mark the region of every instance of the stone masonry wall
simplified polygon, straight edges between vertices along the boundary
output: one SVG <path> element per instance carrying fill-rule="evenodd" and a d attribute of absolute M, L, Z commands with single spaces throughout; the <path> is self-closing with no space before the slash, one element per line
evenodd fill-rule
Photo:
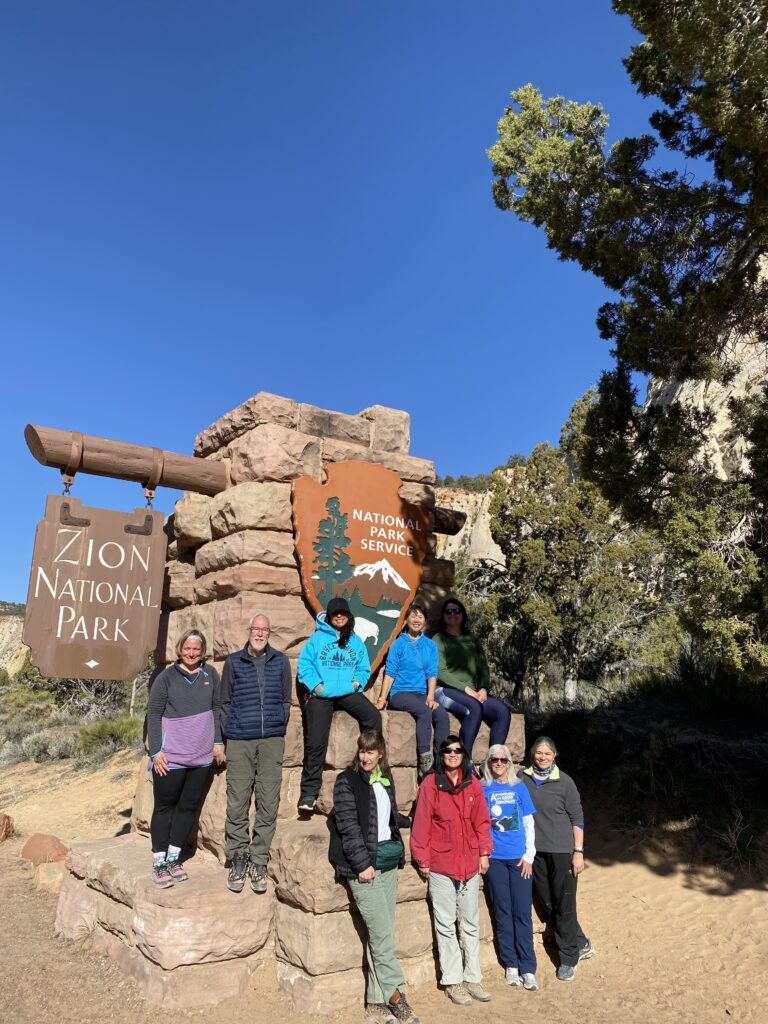
<path fill-rule="evenodd" d="M 271 884 L 265 896 L 227 890 L 224 850 L 227 769 L 214 769 L 192 841 L 198 847 L 188 866 L 190 880 L 170 890 L 157 890 L 151 882 L 148 832 L 153 804 L 151 774 L 140 767 L 129 835 L 73 847 L 66 861 L 69 871 L 60 895 L 56 926 L 58 933 L 75 938 L 91 937 L 93 948 L 106 952 L 140 983 L 148 999 L 168 1009 L 216 1002 L 240 996 L 256 968 L 276 970 L 279 986 L 303 1012 L 332 1013 L 344 1006 L 362 1003 L 364 995 L 364 925 L 351 907 L 347 887 L 336 883 L 328 858 L 327 815 L 332 807 L 332 786 L 339 771 L 350 764 L 356 752 L 357 723 L 344 714 L 334 716 L 316 815 L 309 822 L 296 820 L 303 749 L 302 717 L 295 695 L 286 738 L 280 811 L 269 869 Z M 397 471 L 404 482 L 400 494 L 408 501 L 434 509 L 433 463 L 409 456 L 409 415 L 376 405 L 354 416 L 332 412 L 261 392 L 196 437 L 195 455 L 227 461 L 231 486 L 214 498 L 185 493 L 168 524 L 169 546 L 157 665 L 172 661 L 177 637 L 190 626 L 202 630 L 211 645 L 213 660 L 219 671 L 226 656 L 245 645 L 249 620 L 259 612 L 270 617 L 272 645 L 288 654 L 295 678 L 299 650 L 314 630 L 314 617 L 304 599 L 292 540 L 291 481 L 304 473 L 323 483 L 328 462 L 354 459 L 377 462 Z M 397 947 L 409 985 L 436 982 L 435 952 L 425 886 L 410 863 L 399 876 Z M 383 725 L 401 810 L 409 812 L 417 794 L 415 724 L 408 714 L 384 712 Z M 434 557 L 435 537 L 430 533 L 420 595 L 431 609 L 438 607 L 454 582 L 453 562 Z M 508 741 L 514 760 L 522 760 L 524 741 L 523 716 L 514 715 Z M 483 906 L 483 960 L 486 968 L 496 964 L 488 915 Z M 476 761 L 486 756 L 489 731 L 483 726 L 474 751 Z M 373 681 L 366 694 L 373 699 L 381 683 Z"/>

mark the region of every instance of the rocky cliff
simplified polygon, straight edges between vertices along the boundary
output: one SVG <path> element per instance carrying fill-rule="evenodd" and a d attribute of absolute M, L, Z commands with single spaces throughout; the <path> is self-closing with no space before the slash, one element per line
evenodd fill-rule
<path fill-rule="evenodd" d="M 645 406 L 667 406 L 675 402 L 713 415 L 713 422 L 701 456 L 723 480 L 746 471 L 745 440 L 733 427 L 729 406 L 730 399 L 747 397 L 768 383 L 768 345 L 753 338 L 730 342 L 723 353 L 723 360 L 737 368 L 732 380 L 725 385 L 716 381 L 702 382 L 650 381 Z"/>
<path fill-rule="evenodd" d="M 467 513 L 467 520 L 462 530 L 455 536 L 437 535 L 436 540 L 436 557 L 454 560 L 460 559 L 474 562 L 485 559 L 504 563 L 503 554 L 491 536 L 489 508 L 492 496 L 490 491 L 478 492 L 470 492 L 455 488 L 437 488 L 435 493 L 437 505 Z"/>
<path fill-rule="evenodd" d="M 27 648 L 22 643 L 22 637 L 23 617 L 14 615 L 0 615 L 0 668 L 4 668 L 10 676 L 16 674 L 23 665 Z"/>

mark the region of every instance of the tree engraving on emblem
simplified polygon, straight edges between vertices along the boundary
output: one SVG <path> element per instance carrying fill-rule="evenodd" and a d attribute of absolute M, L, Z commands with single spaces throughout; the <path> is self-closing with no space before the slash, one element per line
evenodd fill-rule
<path fill-rule="evenodd" d="M 351 542 L 346 533 L 348 522 L 347 514 L 341 512 L 340 503 L 338 497 L 330 497 L 324 506 L 329 515 L 318 523 L 317 539 L 312 546 L 317 555 L 314 560 L 315 576 L 319 581 L 317 593 L 318 599 L 324 604 L 334 596 L 335 585 L 346 582 L 352 575 L 352 566 L 345 550 Z"/>

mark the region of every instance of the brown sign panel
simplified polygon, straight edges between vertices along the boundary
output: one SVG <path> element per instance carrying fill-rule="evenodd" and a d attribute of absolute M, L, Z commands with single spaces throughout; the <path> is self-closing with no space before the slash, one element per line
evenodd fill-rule
<path fill-rule="evenodd" d="M 396 473 L 378 464 L 351 461 L 328 465 L 328 481 L 322 485 L 307 477 L 301 477 L 293 484 L 293 512 L 295 544 L 299 558 L 304 592 L 315 611 L 324 610 L 331 597 L 343 597 L 348 601 L 356 622 L 356 632 L 366 644 L 373 671 L 381 663 L 390 640 L 401 630 L 407 609 L 419 586 L 426 549 L 429 518 L 425 509 L 402 500 L 398 494 L 403 482 Z"/>
<path fill-rule="evenodd" d="M 23 639 L 31 649 L 31 660 L 44 676 L 95 679 L 131 679 L 144 668 L 149 653 L 156 645 L 167 541 L 161 512 L 136 509 L 130 514 L 82 506 L 78 499 L 67 496 L 47 496 L 45 520 L 38 522 L 28 594 Z"/>

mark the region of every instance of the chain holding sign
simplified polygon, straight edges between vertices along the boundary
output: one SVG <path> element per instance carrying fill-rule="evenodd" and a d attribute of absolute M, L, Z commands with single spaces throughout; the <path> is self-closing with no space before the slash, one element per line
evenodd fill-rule
<path fill-rule="evenodd" d="M 45 519 L 37 524 L 23 635 L 23 639 L 30 648 L 32 662 L 44 676 L 96 679 L 129 680 L 145 667 L 148 655 L 156 646 L 167 542 L 161 512 L 139 509 L 125 513 L 83 506 L 77 498 L 66 495 L 47 497 Z"/>

